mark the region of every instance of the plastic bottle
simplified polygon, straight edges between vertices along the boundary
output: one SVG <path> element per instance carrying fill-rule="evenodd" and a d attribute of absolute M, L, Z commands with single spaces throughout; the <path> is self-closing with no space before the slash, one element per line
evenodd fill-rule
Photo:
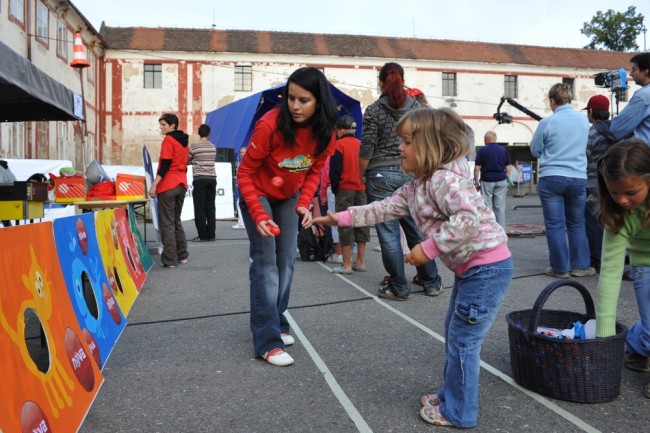
<path fill-rule="evenodd" d="M 315 251 L 313 247 L 310 247 L 308 250 L 309 261 L 310 260 L 315 260 Z"/>

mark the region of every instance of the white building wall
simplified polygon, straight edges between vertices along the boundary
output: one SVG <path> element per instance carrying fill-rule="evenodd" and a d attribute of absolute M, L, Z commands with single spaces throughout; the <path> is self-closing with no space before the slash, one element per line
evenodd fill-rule
<path fill-rule="evenodd" d="M 574 107 L 581 110 L 591 96 L 601 93 L 611 97 L 608 90 L 595 87 L 593 77 L 599 70 L 477 63 L 443 62 L 393 59 L 347 58 L 340 56 L 304 56 L 178 52 L 128 53 L 108 50 L 106 54 L 108 59 L 117 58 L 123 61 L 122 123 L 120 148 L 123 156 L 123 161 L 110 161 L 114 164 L 140 164 L 139 151 L 142 143 L 147 143 L 153 156 L 157 154 L 161 139 L 157 126 L 157 119 L 162 112 L 186 112 L 186 118 L 180 119 L 180 123 L 187 126 L 191 139 L 195 141 L 197 124 L 193 116 L 198 105 L 201 120 L 211 111 L 276 85 L 285 83 L 287 78 L 296 68 L 307 65 L 322 68 L 330 81 L 343 92 L 360 101 L 363 109 L 378 98 L 377 81 L 378 71 L 386 61 L 397 61 L 405 68 L 405 85 L 423 90 L 433 108 L 456 104 L 455 109 L 475 131 L 475 145 L 482 145 L 482 137 L 487 130 L 496 130 L 499 142 L 522 146 L 527 145 L 539 123 L 506 102 L 501 109 L 516 118 L 512 124 L 498 124 L 492 117 L 504 93 L 504 75 L 518 76 L 518 103 L 544 118 L 552 114 L 546 97 L 549 87 L 565 78 L 573 78 L 575 91 Z M 143 89 L 143 61 L 163 64 L 163 89 Z M 234 91 L 234 69 L 235 65 L 251 65 L 253 72 L 251 92 Z M 455 72 L 457 79 L 457 95 L 453 97 L 442 97 L 442 72 Z M 106 79 L 107 108 L 112 97 L 111 79 Z M 178 79 L 180 62 L 188 62 L 187 73 Z M 196 82 L 200 87 L 200 102 L 193 100 Z M 179 107 L 179 93 L 186 95 L 186 106 Z M 632 84 L 629 96 L 639 87 Z M 618 108 L 623 109 L 625 102 Z"/>

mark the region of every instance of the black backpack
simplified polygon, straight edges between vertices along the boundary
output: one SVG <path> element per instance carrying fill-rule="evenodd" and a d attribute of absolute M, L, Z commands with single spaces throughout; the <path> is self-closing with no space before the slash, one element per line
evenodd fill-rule
<path fill-rule="evenodd" d="M 297 242 L 301 261 L 326 261 L 330 254 L 332 248 L 331 243 L 326 239 L 324 227 L 315 223 L 311 228 L 305 229 L 299 222 Z"/>

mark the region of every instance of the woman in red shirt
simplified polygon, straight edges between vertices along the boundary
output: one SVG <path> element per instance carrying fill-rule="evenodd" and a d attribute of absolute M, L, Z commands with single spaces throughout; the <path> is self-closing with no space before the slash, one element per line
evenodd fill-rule
<path fill-rule="evenodd" d="M 237 172 L 237 181 L 240 192 L 240 207 L 250 243 L 250 293 L 251 311 L 250 324 L 254 342 L 255 355 L 263 358 L 272 365 L 285 366 L 294 363 L 293 359 L 283 348 L 295 342 L 289 331 L 289 324 L 284 314 L 288 305 L 296 255 L 297 236 L 299 220 L 304 227 L 311 226 L 310 204 L 320 180 L 320 172 L 327 157 L 334 153 L 335 141 L 334 127 L 337 117 L 337 110 L 329 89 L 329 84 L 322 72 L 314 68 L 300 68 L 291 74 L 283 91 L 280 105 L 262 116 L 256 124 L 246 151 Z"/>
<path fill-rule="evenodd" d="M 178 263 L 184 264 L 188 262 L 187 242 L 180 216 L 188 186 L 187 181 L 187 163 L 189 151 L 187 134 L 178 129 L 178 118 L 175 114 L 167 113 L 158 118 L 161 132 L 165 137 L 162 143 L 156 176 L 149 190 L 149 197 L 158 197 L 158 215 L 159 227 L 163 249 L 160 260 L 165 268 L 175 268 Z"/>

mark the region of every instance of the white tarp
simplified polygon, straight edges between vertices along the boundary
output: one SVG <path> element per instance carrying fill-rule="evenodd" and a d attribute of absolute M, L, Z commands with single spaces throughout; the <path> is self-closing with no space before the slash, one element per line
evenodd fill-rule
<path fill-rule="evenodd" d="M 214 164 L 217 177 L 217 192 L 215 201 L 216 219 L 229 219 L 234 218 L 234 206 L 232 168 L 230 163 L 219 162 Z M 25 181 L 32 175 L 36 173 L 42 173 L 49 177 L 49 172 L 59 176 L 59 170 L 63 167 L 73 167 L 72 162 L 67 160 L 16 159 L 6 159 L 9 167 L 19 181 Z M 115 180 L 118 173 L 144 176 L 144 166 L 105 165 L 102 166 L 111 179 Z M 194 220 L 194 209 L 192 197 L 192 166 L 190 165 L 187 172 L 187 177 L 189 186 L 181 215 L 183 221 Z M 154 174 L 157 169 L 157 163 L 153 163 Z"/>
<path fill-rule="evenodd" d="M 215 164 L 215 170 L 217 177 L 217 191 L 215 201 L 215 215 L 216 219 L 227 219 L 234 218 L 234 207 L 232 169 L 232 165 L 228 163 L 219 162 Z M 186 194 L 180 220 L 186 221 L 194 219 L 194 208 L 192 196 L 192 182 L 193 174 L 192 165 L 187 166 L 187 176 L 189 188 Z M 145 176 L 144 166 L 133 166 L 103 165 L 104 169 L 111 179 L 115 179 L 118 173 Z M 154 174 L 157 170 L 157 162 L 152 164 Z"/>

